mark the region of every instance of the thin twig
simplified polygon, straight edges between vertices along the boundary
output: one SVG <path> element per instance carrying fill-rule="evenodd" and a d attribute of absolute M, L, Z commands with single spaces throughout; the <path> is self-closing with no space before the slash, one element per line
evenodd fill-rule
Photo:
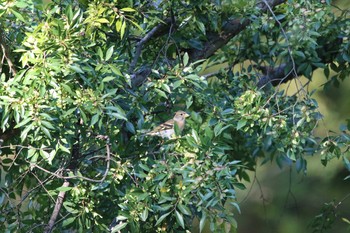
<path fill-rule="evenodd" d="M 281 31 L 287 43 L 287 45 L 288 53 L 292 63 L 292 70 L 294 77 L 298 77 L 298 74 L 296 69 L 296 65 L 294 59 L 292 55 L 292 51 L 290 45 L 288 37 L 281 23 L 277 18 L 272 9 L 267 1 L 268 0 L 263 0 L 264 3 L 275 20 L 280 28 Z M 285 78 L 281 79 L 280 83 L 283 83 L 284 79 L 288 77 L 288 75 L 286 75 Z M 301 84 L 300 80 L 299 81 Z"/>
<path fill-rule="evenodd" d="M 16 75 L 17 72 L 15 67 L 11 59 L 10 58 L 10 54 L 8 46 L 6 44 L 3 33 L 4 33 L 0 28 L 0 44 L 3 55 L 5 58 L 8 64 L 10 71 L 14 75 Z"/>
<path fill-rule="evenodd" d="M 109 138 L 105 136 L 104 136 L 107 142 L 106 143 L 106 168 L 105 173 L 104 173 L 102 178 L 98 180 L 82 176 L 67 176 L 59 175 L 62 173 L 62 169 L 58 169 L 56 172 L 52 172 L 40 166 L 35 163 L 30 163 L 31 167 L 34 167 L 45 172 L 46 173 L 50 174 L 55 177 L 58 178 L 67 180 L 72 179 L 80 179 L 92 182 L 98 183 L 103 182 L 106 178 L 109 171 L 110 165 L 110 151 Z"/>

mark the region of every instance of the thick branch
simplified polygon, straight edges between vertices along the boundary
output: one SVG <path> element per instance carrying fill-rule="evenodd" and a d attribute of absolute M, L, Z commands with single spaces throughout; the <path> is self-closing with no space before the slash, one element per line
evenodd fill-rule
<path fill-rule="evenodd" d="M 144 44 L 148 42 L 150 39 L 166 34 L 171 27 L 173 19 L 169 18 L 163 21 L 165 22 L 159 24 L 150 31 L 138 42 L 136 46 L 136 50 L 132 61 L 129 68 L 128 73 L 132 73 L 133 72 L 135 68 L 139 57 L 140 57 Z"/>
<path fill-rule="evenodd" d="M 205 44 L 202 50 L 195 49 L 191 50 L 189 55 L 192 60 L 204 59 L 209 57 L 213 55 L 216 51 L 228 43 L 233 37 L 237 35 L 247 27 L 251 22 L 247 19 L 241 21 L 241 19 L 233 19 L 225 23 L 220 33 L 216 32 L 215 33 L 211 33 L 210 38 Z M 272 7 L 274 7 L 287 1 L 285 0 L 267 0 L 266 2 Z M 268 10 L 267 5 L 260 1 L 257 6 L 262 12 L 266 12 Z"/>
<path fill-rule="evenodd" d="M 299 76 L 303 75 L 301 71 L 297 72 L 297 69 L 293 71 L 293 68 L 287 69 L 287 64 L 284 63 L 276 67 L 255 67 L 263 73 L 263 75 L 258 82 L 257 86 L 260 88 L 270 83 L 274 86 L 277 86 L 283 83 L 285 83 Z M 325 43 L 321 40 L 325 40 L 329 36 L 326 35 L 318 39 L 321 41 L 317 44 L 324 45 L 316 50 L 316 51 L 321 63 L 326 64 L 332 62 L 339 54 L 340 45 L 341 45 L 343 41 L 342 38 L 336 38 L 333 40 L 329 40 Z M 319 67 L 311 65 L 313 71 Z"/>
<path fill-rule="evenodd" d="M 44 232 L 47 233 L 48 233 L 52 232 L 54 225 L 56 221 L 58 215 L 62 206 L 63 202 L 66 192 L 67 191 L 60 191 L 58 195 L 55 207 L 52 213 L 51 217 L 47 226 L 46 227 Z M 64 181 L 63 185 L 61 186 L 64 188 L 69 187 L 70 183 L 68 181 Z"/>
<path fill-rule="evenodd" d="M 191 59 L 193 61 L 200 59 L 204 59 L 209 57 L 213 55 L 216 51 L 228 43 L 230 39 L 237 35 L 247 27 L 251 23 L 250 20 L 246 19 L 242 21 L 241 19 L 233 19 L 226 22 L 220 32 L 208 32 L 208 41 L 204 44 L 203 49 L 193 49 L 188 51 Z M 137 45 L 135 54 L 131 64 L 129 68 L 129 74 L 133 73 L 135 68 L 142 49 L 145 43 L 151 39 L 163 35 L 171 29 L 173 19 L 169 18 L 166 24 L 160 24 L 150 31 Z M 146 79 L 150 72 L 150 68 L 145 72 L 137 72 L 131 75 L 132 79 L 133 87 L 137 86 L 143 83 Z M 265 0 L 272 8 L 287 1 L 285 0 Z M 262 12 L 266 12 L 268 9 L 264 2 L 260 2 L 256 5 Z"/>

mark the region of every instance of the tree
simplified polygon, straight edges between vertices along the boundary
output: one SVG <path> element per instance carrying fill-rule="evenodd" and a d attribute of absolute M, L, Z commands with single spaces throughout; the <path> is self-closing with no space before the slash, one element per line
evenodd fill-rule
<path fill-rule="evenodd" d="M 306 157 L 321 152 L 324 165 L 334 157 L 341 158 L 349 171 L 350 165 L 343 152 L 349 149 L 349 123 L 342 134 L 322 139 L 314 138 L 312 131 L 321 118 L 316 102 L 306 88 L 300 84 L 299 78 L 302 74 L 310 80 L 315 69 L 322 68 L 329 81 L 324 86 L 337 85 L 349 75 L 350 56 L 348 34 L 350 23 L 345 13 L 334 14 L 330 1 L 273 0 L 253 1 L 210 0 L 196 1 L 153 1 L 135 0 L 123 1 L 111 0 L 77 1 L 69 0 L 41 2 L 37 0 L 3 1 L 0 6 L 1 82 L 0 88 L 1 158 L 3 181 L 0 194 L 2 231 L 31 232 L 74 230 L 81 232 L 119 232 L 183 232 L 191 229 L 193 222 L 198 220 L 201 232 L 207 222 L 215 232 L 226 231 L 237 227 L 234 215 L 240 211 L 236 198 L 236 192 L 244 187 L 241 180 L 249 180 L 247 173 L 255 169 L 257 158 L 263 158 L 263 162 L 275 161 L 281 166 L 292 161 L 299 172 L 307 171 Z M 183 133 L 169 140 L 143 135 L 151 128 L 169 118 L 179 109 L 187 111 L 191 116 Z M 292 81 L 300 85 L 296 95 L 288 95 L 280 88 L 280 84 Z M 210 73 L 209 68 L 219 64 L 221 68 Z"/>

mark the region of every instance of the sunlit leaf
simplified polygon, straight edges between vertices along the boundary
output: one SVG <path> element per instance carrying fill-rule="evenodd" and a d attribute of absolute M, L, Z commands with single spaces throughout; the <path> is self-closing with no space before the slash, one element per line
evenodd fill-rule
<path fill-rule="evenodd" d="M 107 50 L 106 54 L 105 61 L 107 61 L 112 57 L 114 50 L 114 46 L 112 46 Z"/>
<path fill-rule="evenodd" d="M 135 12 L 135 9 L 128 7 L 124 8 L 121 8 L 120 11 L 131 12 Z"/>

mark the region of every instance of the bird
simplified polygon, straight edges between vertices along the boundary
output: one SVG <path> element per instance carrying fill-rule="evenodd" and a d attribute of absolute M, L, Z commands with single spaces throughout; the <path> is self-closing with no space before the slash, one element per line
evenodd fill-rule
<path fill-rule="evenodd" d="M 159 136 L 163 138 L 167 138 L 169 139 L 175 134 L 175 130 L 174 125 L 175 123 L 177 125 L 180 132 L 184 129 L 185 123 L 186 118 L 191 116 L 184 111 L 177 111 L 174 116 L 173 119 L 171 119 L 163 123 L 156 127 L 151 131 L 147 133 L 146 134 L 146 135 L 155 136 Z"/>

